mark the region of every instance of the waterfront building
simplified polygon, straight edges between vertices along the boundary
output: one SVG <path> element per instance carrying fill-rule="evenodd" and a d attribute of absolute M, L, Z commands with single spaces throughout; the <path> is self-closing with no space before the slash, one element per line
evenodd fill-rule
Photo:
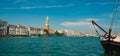
<path fill-rule="evenodd" d="M 29 36 L 32 36 L 37 34 L 37 32 L 34 27 L 28 27 Z"/>
<path fill-rule="evenodd" d="M 71 30 L 64 30 L 66 36 L 75 36 L 75 32 Z"/>
<path fill-rule="evenodd" d="M 49 32 L 49 34 L 54 35 L 54 33 L 57 31 L 50 29 Z"/>
<path fill-rule="evenodd" d="M 21 32 L 17 35 L 21 35 L 25 36 L 26 35 L 27 37 L 28 33 L 28 28 L 26 26 L 18 25 L 17 24 L 18 32 Z"/>
<path fill-rule="evenodd" d="M 10 35 L 16 35 L 16 30 L 17 26 L 13 25 L 8 25 L 7 27 L 8 31 L 6 32 Z"/>
<path fill-rule="evenodd" d="M 32 36 L 39 36 L 45 34 L 44 29 L 40 28 L 28 27 L 28 30 L 29 34 L 27 35 Z"/>
<path fill-rule="evenodd" d="M 89 33 L 77 32 L 69 30 L 64 30 L 65 35 L 68 36 L 92 36 L 96 37 L 98 36 L 94 33 Z"/>
<path fill-rule="evenodd" d="M 60 33 L 66 33 L 62 30 L 56 30 Z"/>
<path fill-rule="evenodd" d="M 14 36 L 27 36 L 28 34 L 28 28 L 26 26 L 18 25 L 8 25 L 8 34 Z"/>
<path fill-rule="evenodd" d="M 0 20 L 0 36 L 4 36 L 7 35 L 7 22 L 5 21 Z"/>

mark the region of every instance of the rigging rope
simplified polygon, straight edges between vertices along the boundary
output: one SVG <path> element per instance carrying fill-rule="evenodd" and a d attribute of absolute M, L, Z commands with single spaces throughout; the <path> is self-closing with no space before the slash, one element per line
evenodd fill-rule
<path fill-rule="evenodd" d="M 113 24 L 117 15 L 118 15 L 119 4 L 119 0 L 116 0 L 115 8 L 114 12 L 112 16 L 112 19 L 109 30 L 109 34 L 107 33 L 105 32 L 107 31 L 105 31 L 100 27 L 98 26 L 100 25 L 97 25 L 93 20 L 92 23 L 94 24 L 92 24 L 95 30 L 99 37 L 100 37 L 100 35 L 95 26 L 96 25 L 102 30 L 107 34 L 108 34 L 108 41 L 110 41 L 110 38 L 114 38 L 111 36 L 111 32 L 112 30 Z"/>
<path fill-rule="evenodd" d="M 118 29 L 120 24 L 119 23 L 120 23 L 118 19 L 118 16 L 120 7 L 119 6 L 120 0 L 118 1 L 116 1 L 116 8 L 117 6 L 116 12 L 117 10 L 116 15 L 116 20 L 115 18 L 114 22 L 118 22 L 114 24 L 116 26 L 113 26 L 115 30 L 114 29 L 115 32 L 113 33 L 117 34 L 119 32 Z"/>
<path fill-rule="evenodd" d="M 112 19 L 110 26 L 111 30 L 113 26 L 113 24 L 118 13 L 119 5 L 119 0 L 116 0 L 116 4 L 115 2 L 116 6 L 115 4 L 115 10 L 113 14 Z"/>
<path fill-rule="evenodd" d="M 94 24 L 92 24 L 99 38 L 100 38 L 100 35 Z"/>

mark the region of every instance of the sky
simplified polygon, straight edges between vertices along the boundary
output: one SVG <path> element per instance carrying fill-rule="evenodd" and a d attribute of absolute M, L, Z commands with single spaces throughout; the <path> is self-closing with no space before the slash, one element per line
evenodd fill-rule
<path fill-rule="evenodd" d="M 90 21 L 93 20 L 95 21 L 105 29 L 108 29 L 111 21 L 112 20 L 112 16 L 114 12 L 115 8 L 115 0 L 0 0 L 0 19 L 8 22 L 8 24 L 15 24 L 15 25 L 19 24 L 27 26 L 37 27 L 41 28 L 45 28 L 45 20 L 48 15 L 50 23 L 50 28 L 56 30 L 71 30 L 79 32 L 94 32 L 94 30 L 92 26 L 91 25 Z M 120 19 L 116 20 L 119 22 L 120 22 Z M 118 17 L 119 19 L 119 14 Z"/>

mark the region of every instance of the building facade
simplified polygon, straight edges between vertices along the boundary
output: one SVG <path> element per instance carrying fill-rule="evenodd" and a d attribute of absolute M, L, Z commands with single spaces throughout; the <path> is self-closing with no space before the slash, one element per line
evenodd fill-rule
<path fill-rule="evenodd" d="M 5 21 L 0 20 L 0 36 L 6 36 L 7 34 L 7 22 Z"/>
<path fill-rule="evenodd" d="M 28 34 L 28 28 L 26 26 L 18 25 L 8 25 L 7 29 L 8 27 L 8 31 L 7 31 L 9 35 L 16 36 L 27 36 Z"/>
<path fill-rule="evenodd" d="M 29 34 L 27 35 L 32 36 L 39 36 L 45 34 L 44 29 L 31 27 L 28 27 L 28 30 Z"/>

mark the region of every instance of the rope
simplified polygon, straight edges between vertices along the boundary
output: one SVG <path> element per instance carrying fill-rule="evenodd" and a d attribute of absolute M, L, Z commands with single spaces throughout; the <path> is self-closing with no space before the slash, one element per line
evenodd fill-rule
<path fill-rule="evenodd" d="M 118 22 L 113 24 L 116 25 L 112 27 L 115 29 L 114 32 L 116 35 L 118 32 L 118 26 L 120 25 L 118 21 L 120 20 L 118 20 L 119 8 L 120 10 L 119 3 L 120 3 L 119 0 L 117 0 L 116 3 L 116 10 L 115 8 L 116 12 L 116 16 L 115 14 L 116 18 L 115 20 L 114 18 L 114 22 Z"/>
<path fill-rule="evenodd" d="M 100 39 L 100 35 L 96 28 L 94 24 L 92 24 L 96 32 Z"/>
<path fill-rule="evenodd" d="M 113 14 L 112 19 L 110 26 L 111 30 L 113 26 L 113 24 L 118 13 L 119 5 L 119 0 L 116 0 L 116 4 L 115 2 L 116 6 L 115 4 L 115 10 Z"/>

